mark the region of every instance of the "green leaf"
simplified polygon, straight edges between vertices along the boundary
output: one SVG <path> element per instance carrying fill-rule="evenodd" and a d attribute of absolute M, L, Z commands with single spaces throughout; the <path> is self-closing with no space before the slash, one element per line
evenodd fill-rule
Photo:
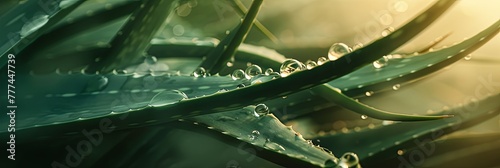
<path fill-rule="evenodd" d="M 365 128 L 358 131 L 353 131 L 346 133 L 342 133 L 318 137 L 322 145 L 330 149 L 335 149 L 334 153 L 350 151 L 357 153 L 361 161 L 367 163 L 371 163 L 397 156 L 397 150 L 413 147 L 421 144 L 416 142 L 434 140 L 443 135 L 465 128 L 475 125 L 495 116 L 500 113 L 500 105 L 497 103 L 500 98 L 499 93 L 477 100 L 472 100 L 465 105 L 461 106 L 457 106 L 447 111 L 442 111 L 437 114 L 452 114 L 456 117 L 441 120 L 418 122 L 400 122 L 388 125 L 382 125 L 371 128 Z"/>
<path fill-rule="evenodd" d="M 303 167 L 314 167 L 312 165 L 324 167 L 326 162 L 330 160 L 336 163 L 337 159 L 331 154 L 327 152 L 322 148 L 314 145 L 311 141 L 306 141 L 300 134 L 296 132 L 290 127 L 283 125 L 277 118 L 270 114 L 256 114 L 254 110 L 256 106 L 250 106 L 239 110 L 201 116 L 195 117 L 191 119 L 200 123 L 206 124 L 209 129 L 213 129 L 220 132 L 224 135 L 233 137 L 239 140 L 255 146 L 261 148 L 261 150 L 257 150 L 256 155 L 258 156 L 286 167 L 294 166 Z"/>
<path fill-rule="evenodd" d="M 141 61 L 153 37 L 162 26 L 169 15 L 171 9 L 176 3 L 169 0 L 149 0 L 142 3 L 136 11 L 130 16 L 128 21 L 116 35 L 110 43 L 111 47 L 108 53 L 99 57 L 98 62 L 90 65 L 88 71 L 93 72 L 98 71 L 101 73 L 109 73 L 116 69 L 122 70 L 127 66 L 132 65 Z M 168 12 L 165 11 L 166 8 Z"/>
<path fill-rule="evenodd" d="M 225 66 L 227 61 L 230 61 L 240 45 L 244 41 L 252 26 L 257 16 L 260 9 L 261 3 L 262 5 L 263 0 L 254 0 L 250 9 L 245 16 L 242 22 L 222 41 L 218 45 L 206 58 L 201 64 L 200 66 L 207 70 L 207 72 L 211 74 L 215 74 L 219 72 Z"/>
<path fill-rule="evenodd" d="M 474 36 L 462 42 L 447 48 L 440 49 L 435 51 L 413 56 L 397 59 L 393 59 L 389 60 L 388 65 L 382 68 L 377 69 L 370 65 L 362 68 L 350 74 L 328 83 L 342 90 L 344 94 L 351 96 L 356 96 L 363 95 L 367 92 L 372 91 L 376 91 L 374 92 L 390 89 L 394 85 L 408 83 L 444 68 L 461 59 L 487 42 L 499 32 L 500 21 L 497 21 L 486 29 Z"/>
<path fill-rule="evenodd" d="M 51 1 L 30 1 L 19 5 L 0 18 L 0 23 L 5 26 L 2 30 L 1 36 L 6 38 L 0 40 L 0 58 L 0 67 L 3 67 L 7 61 L 7 54 L 17 54 L 30 44 L 37 38 L 47 31 L 50 27 L 54 25 L 77 7 L 85 1 L 79 0 L 67 4 L 62 2 L 58 3 L 54 3 Z M 20 57 L 16 59 L 19 63 L 30 58 Z M 20 16 L 24 16 L 24 19 L 20 19 Z"/>

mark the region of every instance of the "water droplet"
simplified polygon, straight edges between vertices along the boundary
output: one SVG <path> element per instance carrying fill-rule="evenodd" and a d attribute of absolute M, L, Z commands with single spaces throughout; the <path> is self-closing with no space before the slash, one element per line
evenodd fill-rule
<path fill-rule="evenodd" d="M 349 152 L 347 153 L 346 153 L 340 158 L 339 165 L 342 164 L 347 166 L 348 167 L 353 167 L 359 164 L 359 160 L 358 156 L 354 153 Z"/>
<path fill-rule="evenodd" d="M 282 146 L 274 142 L 272 142 L 268 139 L 267 139 L 264 145 L 264 147 L 266 147 L 272 150 L 277 151 L 285 151 L 285 148 Z"/>
<path fill-rule="evenodd" d="M 364 45 L 362 43 L 358 43 L 352 46 L 352 50 L 356 50 L 362 48 Z"/>
<path fill-rule="evenodd" d="M 89 80 L 85 89 L 86 92 L 91 92 L 100 91 L 105 88 L 108 84 L 108 78 L 104 76 L 100 75 L 99 76 L 95 76 L 93 77 Z"/>
<path fill-rule="evenodd" d="M 329 60 L 324 57 L 319 57 L 317 63 L 319 65 L 321 65 L 327 62 Z"/>
<path fill-rule="evenodd" d="M 267 76 L 262 74 L 255 76 L 251 79 L 250 80 L 251 85 L 257 84 L 270 81 L 271 80 L 277 78 L 275 77 L 280 77 L 279 74 L 271 73 L 271 74 Z"/>
<path fill-rule="evenodd" d="M 154 56 L 148 56 L 144 59 L 144 63 L 146 63 L 150 65 L 152 65 L 156 63 L 157 63 L 157 58 Z"/>
<path fill-rule="evenodd" d="M 34 16 L 31 21 L 26 22 L 26 24 L 24 24 L 20 32 L 21 37 L 25 37 L 29 35 L 33 32 L 39 29 L 46 24 L 49 20 L 49 15 L 37 15 L 39 16 Z"/>
<path fill-rule="evenodd" d="M 472 54 L 469 54 L 463 58 L 466 60 L 471 60 L 472 56 Z"/>
<path fill-rule="evenodd" d="M 275 71 L 271 68 L 268 68 L 267 70 L 266 68 L 265 75 L 269 75 Z"/>
<path fill-rule="evenodd" d="M 307 60 L 309 61 L 306 61 L 306 67 L 307 69 L 311 69 L 317 66 L 317 63 L 311 60 Z"/>
<path fill-rule="evenodd" d="M 245 71 L 245 76 L 247 79 L 251 79 L 253 77 L 257 75 L 262 74 L 262 70 L 261 67 L 260 67 L 257 65 L 252 65 L 248 67 Z"/>
<path fill-rule="evenodd" d="M 227 67 L 233 67 L 234 63 L 230 61 L 229 60 L 226 64 Z"/>
<path fill-rule="evenodd" d="M 245 84 L 241 84 L 237 85 L 237 88 L 241 88 L 245 87 Z"/>
<path fill-rule="evenodd" d="M 394 31 L 395 29 L 392 27 L 388 27 L 382 31 L 381 35 L 384 37 L 388 35 Z"/>
<path fill-rule="evenodd" d="M 196 77 L 206 77 L 206 72 L 205 68 L 201 67 L 199 67 L 196 69 L 195 70 L 192 75 Z"/>
<path fill-rule="evenodd" d="M 401 156 L 402 154 L 403 156 L 404 152 L 403 150 L 399 150 L 398 149 L 397 154 Z"/>
<path fill-rule="evenodd" d="M 393 85 L 392 89 L 395 90 L 399 90 L 400 88 L 400 84 L 396 84 L 394 85 Z"/>
<path fill-rule="evenodd" d="M 221 116 L 217 118 L 217 121 L 223 121 L 221 122 L 231 121 L 235 121 L 236 119 L 232 117 L 226 116 Z"/>
<path fill-rule="evenodd" d="M 343 43 L 334 43 L 330 48 L 328 53 L 328 57 L 330 61 L 336 60 L 344 55 L 349 53 L 353 51 L 352 50 L 350 47 Z"/>
<path fill-rule="evenodd" d="M 260 132 L 256 130 L 253 130 L 249 136 L 250 140 L 252 141 L 256 139 L 260 136 Z"/>
<path fill-rule="evenodd" d="M 239 69 L 238 69 L 234 71 L 233 72 L 231 75 L 232 79 L 235 80 L 243 79 L 245 76 L 245 72 L 243 70 Z"/>
<path fill-rule="evenodd" d="M 369 117 L 366 115 L 361 115 L 361 119 L 365 120 L 366 119 Z"/>
<path fill-rule="evenodd" d="M 371 96 L 375 93 L 372 91 L 368 91 L 364 93 L 366 94 L 364 95 L 369 96 Z"/>
<path fill-rule="evenodd" d="M 377 69 L 379 69 L 385 67 L 387 64 L 388 66 L 389 58 L 386 56 L 384 56 L 378 60 L 373 62 L 373 66 Z"/>
<path fill-rule="evenodd" d="M 269 108 L 264 104 L 258 104 L 255 108 L 254 110 L 256 114 L 257 113 L 260 116 L 269 114 Z"/>
<path fill-rule="evenodd" d="M 325 161 L 324 166 L 325 167 L 333 167 L 337 165 L 333 160 L 329 159 L 330 160 Z"/>
<path fill-rule="evenodd" d="M 169 91 L 163 91 L 155 95 L 151 100 L 149 104 L 153 107 L 165 106 L 166 105 L 175 103 L 180 101 L 184 99 L 188 99 L 188 97 L 184 92 L 177 90 L 171 90 Z"/>
<path fill-rule="evenodd" d="M 282 64 L 280 68 L 280 75 L 283 77 L 285 77 L 293 73 L 306 69 L 306 66 L 301 62 L 294 59 L 286 59 Z"/>

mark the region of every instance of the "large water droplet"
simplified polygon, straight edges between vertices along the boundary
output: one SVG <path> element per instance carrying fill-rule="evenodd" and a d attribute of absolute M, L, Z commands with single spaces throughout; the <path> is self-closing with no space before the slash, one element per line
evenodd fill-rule
<path fill-rule="evenodd" d="M 91 92 L 100 91 L 105 88 L 108 84 L 108 78 L 104 76 L 98 75 L 100 76 L 95 76 L 93 77 L 89 80 L 85 89 L 86 92 Z"/>
<path fill-rule="evenodd" d="M 323 57 L 319 57 L 317 63 L 319 65 L 321 65 L 327 62 L 329 60 L 327 58 Z"/>
<path fill-rule="evenodd" d="M 395 90 L 399 90 L 400 88 L 400 84 L 396 84 L 394 85 L 393 85 L 392 89 Z"/>
<path fill-rule="evenodd" d="M 206 72 L 205 68 L 201 67 L 199 67 L 196 69 L 195 70 L 192 75 L 196 77 L 206 77 Z"/>
<path fill-rule="evenodd" d="M 280 68 L 280 75 L 283 77 L 285 77 L 293 73 L 306 69 L 306 66 L 301 62 L 294 59 L 286 59 L 282 64 Z"/>
<path fill-rule="evenodd" d="M 239 69 L 238 69 L 234 71 L 233 72 L 231 75 L 231 76 L 233 80 L 237 80 L 245 78 L 245 72 L 243 70 Z"/>
<path fill-rule="evenodd" d="M 247 79 L 251 79 L 253 77 L 257 75 L 262 74 L 262 68 L 257 65 L 252 65 L 248 67 L 247 68 L 245 71 L 245 76 Z"/>
<path fill-rule="evenodd" d="M 272 150 L 277 151 L 285 151 L 285 148 L 282 146 L 276 143 L 271 141 L 268 139 L 267 139 L 264 145 L 264 147 L 266 147 Z"/>
<path fill-rule="evenodd" d="M 260 136 L 260 132 L 256 130 L 253 130 L 249 136 L 250 140 L 252 141 L 256 139 Z"/>
<path fill-rule="evenodd" d="M 340 166 L 341 164 L 346 166 L 347 167 L 353 167 L 359 164 L 359 160 L 358 156 L 354 153 L 348 152 L 349 153 L 345 153 L 340 159 L 339 164 Z"/>
<path fill-rule="evenodd" d="M 343 43 L 334 43 L 330 48 L 328 54 L 329 61 L 330 60 L 336 60 L 344 55 L 349 53 L 352 52 L 352 49 L 347 45 Z"/>
<path fill-rule="evenodd" d="M 33 32 L 39 29 L 46 24 L 49 20 L 49 15 L 37 15 L 39 16 L 34 16 L 32 20 L 27 22 L 28 23 L 24 24 L 20 32 L 21 37 L 25 37 L 32 33 Z"/>
<path fill-rule="evenodd" d="M 387 56 L 384 56 L 378 60 L 373 62 L 373 66 L 378 69 L 382 68 L 388 65 L 389 59 Z"/>
<path fill-rule="evenodd" d="M 150 106 L 155 107 L 164 106 L 166 105 L 175 103 L 180 101 L 184 99 L 188 99 L 188 97 L 184 92 L 177 90 L 171 90 L 169 91 L 163 91 L 155 95 L 150 102 Z"/>
<path fill-rule="evenodd" d="M 269 108 L 264 104 L 258 104 L 255 108 L 254 110 L 256 114 L 257 113 L 260 116 L 269 114 Z"/>
<path fill-rule="evenodd" d="M 306 68 L 308 69 L 312 69 L 317 66 L 317 63 L 315 61 L 309 60 L 307 61 L 306 62 Z"/>

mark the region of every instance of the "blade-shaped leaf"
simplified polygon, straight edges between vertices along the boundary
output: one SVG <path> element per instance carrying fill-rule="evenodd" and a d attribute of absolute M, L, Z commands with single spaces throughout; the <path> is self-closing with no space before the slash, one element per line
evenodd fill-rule
<path fill-rule="evenodd" d="M 319 137 L 320 143 L 328 148 L 335 149 L 335 152 L 342 152 L 351 151 L 357 153 L 361 160 L 367 163 L 380 161 L 380 160 L 397 156 L 397 150 L 409 148 L 421 144 L 416 142 L 426 141 L 436 139 L 445 134 L 455 131 L 459 128 L 465 128 L 482 122 L 487 119 L 499 114 L 500 105 L 497 103 L 500 98 L 500 94 L 497 94 L 486 97 L 476 101 L 471 101 L 466 105 L 454 107 L 448 111 L 443 111 L 439 113 L 446 113 L 455 115 L 455 117 L 447 119 L 412 123 L 406 122 L 395 123 L 390 125 L 384 125 L 373 128 L 368 128 L 362 129 L 356 132 L 342 133 Z"/>
<path fill-rule="evenodd" d="M 98 58 L 99 61 L 91 65 L 88 69 L 91 72 L 100 71 L 100 73 L 109 73 L 116 69 L 121 70 L 140 61 L 143 57 L 153 37 L 165 22 L 166 21 L 171 9 L 176 3 L 176 1 L 172 2 L 171 0 L 149 0 L 142 3 L 136 11 L 130 16 L 128 21 L 116 35 L 110 44 L 111 46 L 109 53 L 102 55 Z M 166 8 L 169 11 L 165 11 Z"/>
<path fill-rule="evenodd" d="M 225 65 L 227 61 L 230 61 L 240 45 L 245 39 L 251 28 L 257 16 L 260 9 L 261 3 L 262 5 L 263 0 L 254 0 L 250 9 L 245 16 L 242 22 L 222 41 L 218 45 L 206 58 L 201 64 L 200 66 L 207 70 L 207 72 L 211 74 L 215 74 L 219 72 Z"/>
<path fill-rule="evenodd" d="M 30 44 L 52 26 L 85 1 L 80 0 L 76 1 L 61 1 L 57 4 L 50 0 L 45 0 L 43 1 L 29 1 L 16 7 L 0 18 L 0 22 L 4 26 L 2 29 L 2 38 L 0 41 L 1 46 L 0 47 L 0 67 L 3 67 L 7 61 L 7 54 L 17 54 Z M 25 58 L 18 58 L 18 61 L 20 61 Z"/>

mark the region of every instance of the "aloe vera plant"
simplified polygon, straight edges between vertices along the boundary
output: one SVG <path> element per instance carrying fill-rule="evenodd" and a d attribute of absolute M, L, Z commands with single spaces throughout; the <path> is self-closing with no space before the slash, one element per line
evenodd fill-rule
<path fill-rule="evenodd" d="M 422 32 L 456 4 L 454 0 L 439 0 L 431 4 L 401 26 L 383 32 L 381 37 L 353 50 L 346 44 L 337 42 L 330 47 L 281 49 L 281 40 L 257 18 L 267 2 L 262 0 L 244 1 L 147 0 L 139 1 L 107 1 L 57 0 L 37 3 L 30 1 L 15 5 L 0 18 L 0 22 L 6 27 L 0 48 L 2 71 L 15 73 L 15 81 L 9 76 L 1 76 L 3 88 L 15 88 L 15 96 L 3 96 L 1 101 L 10 103 L 8 110 L 15 110 L 15 117 L 0 119 L 2 125 L 15 124 L 15 132 L 2 128 L 0 135 L 8 155 L 2 159 L 2 165 L 22 167 L 34 166 L 53 167 L 328 167 L 374 167 L 378 166 L 407 167 L 439 167 L 451 165 L 462 157 L 468 156 L 467 151 L 453 149 L 456 144 L 446 145 L 448 141 L 459 144 L 473 139 L 470 135 L 439 138 L 451 133 L 480 124 L 498 115 L 500 95 L 496 86 L 485 86 L 489 94 L 475 97 L 458 106 L 447 107 L 435 112 L 412 114 L 402 111 L 386 110 L 363 102 L 390 90 L 411 89 L 411 85 L 463 59 L 495 37 L 500 29 L 500 19 L 471 37 L 440 49 L 432 48 L 454 33 L 444 34 L 420 52 L 409 54 L 395 51 Z M 184 35 L 183 19 L 192 11 L 232 27 L 220 39 L 197 35 L 196 37 L 174 37 Z M 300 61 L 283 54 L 292 51 L 322 52 L 330 49 L 316 61 Z M 499 147 L 498 143 L 479 140 L 468 148 L 480 154 L 490 154 Z M 243 43 L 253 34 L 258 34 L 274 44 L 265 46 Z M 324 117 L 344 113 L 349 110 L 347 116 L 356 116 L 357 124 L 345 124 L 354 119 L 344 116 Z M 333 125 L 333 129 L 319 129 L 318 123 L 309 123 L 322 119 L 324 125 Z M 487 156 L 483 166 L 499 166 Z M 495 141 L 496 133 L 477 137 Z M 212 16 L 205 10 L 198 6 L 213 6 Z M 21 22 L 17 16 L 32 18 Z M 163 35 L 166 29 L 172 29 L 172 34 Z M 447 151 L 455 151 L 461 155 L 457 157 Z M 486 80 L 494 84 L 491 74 Z M 475 93 L 485 90 L 475 88 Z"/>

